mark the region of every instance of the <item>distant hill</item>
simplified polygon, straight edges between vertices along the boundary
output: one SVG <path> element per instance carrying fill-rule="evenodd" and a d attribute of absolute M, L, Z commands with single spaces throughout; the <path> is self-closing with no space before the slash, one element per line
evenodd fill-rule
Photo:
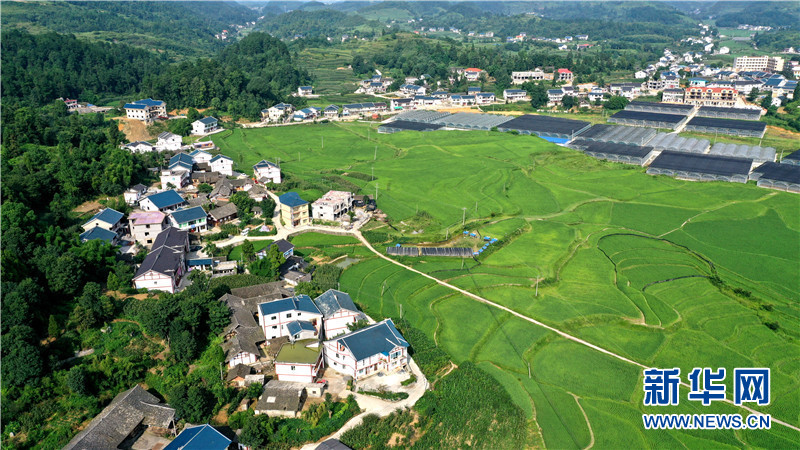
<path fill-rule="evenodd" d="M 256 10 L 238 3 L 225 1 L 163 2 L 156 1 L 108 2 L 2 2 L 2 29 L 19 28 L 34 33 L 53 31 L 60 33 L 71 33 L 91 40 L 126 44 L 151 50 L 171 53 L 174 57 L 197 56 L 206 55 L 225 46 L 225 42 L 217 39 L 213 36 L 234 25 L 255 21 L 260 13 Z"/>

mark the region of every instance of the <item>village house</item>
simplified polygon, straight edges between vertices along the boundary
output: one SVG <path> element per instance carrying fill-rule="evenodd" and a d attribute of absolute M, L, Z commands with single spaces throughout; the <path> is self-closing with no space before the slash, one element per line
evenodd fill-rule
<path fill-rule="evenodd" d="M 283 344 L 275 360 L 275 372 L 277 380 L 298 383 L 314 383 L 323 368 L 324 361 L 323 354 L 323 347 L 318 339 L 311 338 L 307 339 L 293 339 L 289 342 Z M 308 335 L 315 329 L 311 326 L 306 325 L 306 330 L 301 329 L 297 322 L 293 322 L 295 335 L 300 336 L 305 331 Z"/>
<path fill-rule="evenodd" d="M 142 210 L 147 211 L 155 211 L 168 212 L 176 210 L 186 205 L 186 201 L 174 190 L 169 190 L 147 196 L 140 200 L 139 205 Z"/>
<path fill-rule="evenodd" d="M 664 89 L 662 96 L 662 102 L 667 103 L 684 103 L 684 89 L 675 88 L 677 89 Z"/>
<path fill-rule="evenodd" d="M 476 97 L 473 95 L 469 95 L 453 94 L 450 98 L 451 104 L 461 106 L 468 106 L 475 105 L 477 101 Z"/>
<path fill-rule="evenodd" d="M 254 176 L 255 179 L 262 183 L 270 183 L 281 184 L 281 175 L 280 168 L 275 164 L 266 160 L 261 160 L 253 166 Z"/>
<path fill-rule="evenodd" d="M 292 113 L 293 113 L 294 109 L 293 105 L 285 103 L 279 103 L 267 109 L 261 111 L 262 116 L 262 120 L 278 121 Z"/>
<path fill-rule="evenodd" d="M 285 336 L 292 336 L 290 330 L 296 330 L 298 325 L 307 330 L 309 323 L 314 329 L 313 336 L 318 336 L 322 327 L 323 315 L 311 298 L 306 295 L 299 296 L 269 301 L 258 305 L 258 324 L 262 329 L 267 340 L 276 339 Z M 288 326 L 296 322 L 307 322 L 302 324 Z"/>
<path fill-rule="evenodd" d="M 234 448 L 238 448 L 238 445 L 233 445 L 231 440 L 216 429 L 208 424 L 193 426 L 186 426 L 180 434 L 173 440 L 163 447 L 163 450 L 229 450 Z"/>
<path fill-rule="evenodd" d="M 227 156 L 219 154 L 212 158 L 209 162 L 210 167 L 212 171 L 217 172 L 224 175 L 231 176 L 233 175 L 233 159 Z"/>
<path fill-rule="evenodd" d="M 359 310 L 348 293 L 332 289 L 330 289 L 313 300 L 323 316 L 324 330 L 325 339 L 329 339 L 348 332 L 348 326 L 361 320 L 366 320 L 366 316 Z"/>
<path fill-rule="evenodd" d="M 489 92 L 480 92 L 475 95 L 476 97 L 476 104 L 480 105 L 484 105 L 492 103 L 496 101 L 496 94 Z"/>
<path fill-rule="evenodd" d="M 292 117 L 293 121 L 298 121 L 311 120 L 315 119 L 321 115 L 322 109 L 315 107 L 309 107 L 301 109 L 295 112 Z"/>
<path fill-rule="evenodd" d="M 210 162 L 213 157 L 214 156 L 210 153 L 200 149 L 197 149 L 187 154 L 192 160 L 196 164 L 204 163 L 206 164 L 210 163 Z"/>
<path fill-rule="evenodd" d="M 192 122 L 192 134 L 197 135 L 202 135 L 210 133 L 218 129 L 218 122 L 216 118 L 212 117 L 202 117 L 204 118 Z"/>
<path fill-rule="evenodd" d="M 338 372 L 358 380 L 380 372 L 391 372 L 408 366 L 408 343 L 396 329 L 391 319 L 386 319 L 380 322 L 345 335 L 324 342 L 325 364 Z"/>
<path fill-rule="evenodd" d="M 609 87 L 610 95 L 622 96 L 630 100 L 641 95 L 641 84 L 637 83 L 612 83 Z"/>
<path fill-rule="evenodd" d="M 175 433 L 175 410 L 162 402 L 137 384 L 132 388 L 119 394 L 81 431 L 62 448 L 68 450 L 101 449 L 110 449 L 119 448 L 124 441 L 137 439 L 143 432 L 148 431 L 155 433 Z"/>
<path fill-rule="evenodd" d="M 167 118 L 166 104 L 165 102 L 148 98 L 125 104 L 123 108 L 125 109 L 127 118 L 132 119 L 141 120 L 149 123 L 157 118 Z"/>
<path fill-rule="evenodd" d="M 288 241 L 284 239 L 280 239 L 271 243 L 266 247 L 255 254 L 259 258 L 263 258 L 267 256 L 272 246 L 277 246 L 280 253 L 288 260 L 294 255 L 294 245 Z"/>
<path fill-rule="evenodd" d="M 162 189 L 168 189 L 181 188 L 189 183 L 191 172 L 178 169 L 163 169 L 160 173 L 160 181 Z"/>
<path fill-rule="evenodd" d="M 587 95 L 588 100 L 593 103 L 598 101 L 602 101 L 603 100 L 605 95 L 605 91 L 603 89 L 597 88 L 593 88 Z"/>
<path fill-rule="evenodd" d="M 312 203 L 311 210 L 313 219 L 332 221 L 342 221 L 346 216 L 348 220 L 347 213 L 352 209 L 353 193 L 346 191 L 335 191 L 331 190 Z"/>
<path fill-rule="evenodd" d="M 443 100 L 439 98 L 430 96 L 415 96 L 413 99 L 413 106 L 421 106 L 423 107 L 428 106 L 435 106 L 443 104 Z"/>
<path fill-rule="evenodd" d="M 184 208 L 170 213 L 170 221 L 172 226 L 181 230 L 186 230 L 194 232 L 201 232 L 207 230 L 207 214 L 201 206 L 195 206 L 197 207 Z"/>
<path fill-rule="evenodd" d="M 235 191 L 235 190 L 229 179 L 223 177 L 215 184 L 213 189 L 208 195 L 209 200 L 226 199 L 230 197 Z"/>
<path fill-rule="evenodd" d="M 211 226 L 217 226 L 228 222 L 237 218 L 238 211 L 236 205 L 230 202 L 211 210 L 208 214 L 209 221 Z"/>
<path fill-rule="evenodd" d="M 448 98 L 450 94 L 449 93 L 449 92 L 443 90 L 439 90 L 431 93 L 430 96 L 436 98 L 444 100 Z"/>
<path fill-rule="evenodd" d="M 532 71 L 512 71 L 512 83 L 516 85 L 520 85 L 525 83 L 529 81 L 552 80 L 553 76 L 552 74 L 547 74 L 538 68 Z"/>
<path fill-rule="evenodd" d="M 62 100 L 65 104 L 68 110 L 68 112 L 71 112 L 78 109 L 80 105 L 76 99 L 68 99 L 59 98 L 59 100 Z"/>
<path fill-rule="evenodd" d="M 138 204 L 140 198 L 146 193 L 148 189 L 146 185 L 140 184 L 136 184 L 124 192 L 123 195 L 125 202 L 129 205 L 134 205 Z"/>
<path fill-rule="evenodd" d="M 412 108 L 414 100 L 411 98 L 400 98 L 398 99 L 390 99 L 391 110 L 399 110 Z"/>
<path fill-rule="evenodd" d="M 126 144 L 121 147 L 134 153 L 146 153 L 150 152 L 157 151 L 157 148 L 152 144 L 148 142 L 144 141 L 137 141 Z"/>
<path fill-rule="evenodd" d="M 256 321 L 254 315 L 248 308 L 239 306 L 232 306 L 231 323 L 225 328 L 224 333 L 225 340 L 221 346 L 225 355 L 225 361 L 230 369 L 241 364 L 249 365 L 257 363 L 261 355 L 259 348 L 259 344 L 266 341 L 263 330 Z"/>
<path fill-rule="evenodd" d="M 403 94 L 411 96 L 422 95 L 426 95 L 427 91 L 425 87 L 417 85 L 411 84 L 405 84 L 400 86 L 399 91 Z"/>
<path fill-rule="evenodd" d="M 687 88 L 685 92 L 684 103 L 689 104 L 703 106 L 731 107 L 735 106 L 738 97 L 738 93 L 734 88 L 714 87 L 704 87 L 699 86 Z"/>
<path fill-rule="evenodd" d="M 760 71 L 776 73 L 782 71 L 784 66 L 784 59 L 781 57 L 773 57 L 765 55 L 763 56 L 742 56 L 734 59 L 733 69 L 737 72 L 746 71 Z"/>
<path fill-rule="evenodd" d="M 157 235 L 150 251 L 138 269 L 133 279 L 135 289 L 159 290 L 171 293 L 175 293 L 182 277 L 186 272 L 185 256 L 189 249 L 188 232 L 179 230 L 172 227 L 168 227 Z"/>
<path fill-rule="evenodd" d="M 158 135 L 158 139 L 156 144 L 156 148 L 160 151 L 174 151 L 179 150 L 182 146 L 182 136 L 169 132 L 163 132 Z"/>
<path fill-rule="evenodd" d="M 301 97 L 311 96 L 313 93 L 313 87 L 311 86 L 300 86 L 297 91 L 297 95 Z"/>
<path fill-rule="evenodd" d="M 229 369 L 226 378 L 226 382 L 233 384 L 239 387 L 245 387 L 246 385 L 245 381 L 252 372 L 252 367 L 244 364 L 237 364 L 237 365 Z"/>
<path fill-rule="evenodd" d="M 168 226 L 167 215 L 159 211 L 153 211 L 151 212 L 133 212 L 128 217 L 131 234 L 135 241 L 144 247 L 150 248 L 156 236 Z"/>
<path fill-rule="evenodd" d="M 505 101 L 510 102 L 525 101 L 529 101 L 530 99 L 526 90 L 520 89 L 505 89 L 503 92 L 503 97 Z"/>
<path fill-rule="evenodd" d="M 330 119 L 337 118 L 339 114 L 339 108 L 336 104 L 332 104 L 323 109 L 323 113 L 324 117 L 328 119 Z"/>
<path fill-rule="evenodd" d="M 560 104 L 565 94 L 562 89 L 547 89 L 548 101 L 548 105 L 556 105 Z"/>
<path fill-rule="evenodd" d="M 477 68 L 466 68 L 463 72 L 464 76 L 466 80 L 471 82 L 478 81 L 481 75 L 482 74 L 486 74 L 484 70 Z"/>
<path fill-rule="evenodd" d="M 297 416 L 303 405 L 307 397 L 305 386 L 299 383 L 276 380 L 270 380 L 265 386 L 262 394 L 255 406 L 254 411 L 256 415 L 265 414 L 271 417 L 279 416 L 292 418 Z"/>
<path fill-rule="evenodd" d="M 309 203 L 301 198 L 296 192 L 289 192 L 280 196 L 279 200 L 281 211 L 281 218 L 285 225 L 290 228 L 311 224 L 311 219 L 309 215 Z"/>
<path fill-rule="evenodd" d="M 569 70 L 565 68 L 560 68 L 555 71 L 554 77 L 557 76 L 557 81 L 564 81 L 569 82 L 573 80 L 573 73 Z"/>
<path fill-rule="evenodd" d="M 80 236 L 80 240 L 85 241 L 99 239 L 108 242 L 113 245 L 116 245 L 124 234 L 126 227 L 123 214 L 111 208 L 107 208 L 98 212 L 82 225 L 84 232 Z"/>

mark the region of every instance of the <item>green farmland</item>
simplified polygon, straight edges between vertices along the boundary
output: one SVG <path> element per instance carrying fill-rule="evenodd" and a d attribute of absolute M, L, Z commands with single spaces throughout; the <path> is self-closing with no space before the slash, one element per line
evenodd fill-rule
<path fill-rule="evenodd" d="M 736 183 L 700 183 L 646 175 L 643 168 L 598 161 L 534 137 L 491 132 L 436 131 L 378 134 L 373 124 L 330 124 L 241 130 L 211 139 L 246 172 L 260 159 L 281 160 L 281 166 L 307 201 L 329 188 L 352 185 L 373 196 L 378 188 L 378 207 L 388 215 L 388 224 L 371 222 L 363 233 L 379 250 L 396 244 L 420 242 L 480 246 L 479 239 L 462 237 L 465 229 L 500 239 L 477 259 L 401 258 L 401 263 L 648 367 L 680 368 L 683 381 L 694 367 L 727 368 L 727 398 L 732 399 L 732 372 L 736 367 L 770 367 L 772 400 L 767 406 L 747 405 L 797 427 L 800 421 L 800 196 Z M 373 255 L 346 238 L 302 234 L 293 240 L 301 251 L 337 258 L 346 250 L 360 260 L 343 271 L 341 286 L 373 319 L 402 316 L 445 350 L 456 364 L 469 361 L 488 372 L 508 391 L 549 448 L 687 447 L 691 448 L 748 447 L 793 448 L 800 446 L 800 433 L 773 422 L 771 430 L 643 430 L 642 413 L 747 413 L 728 403 L 713 402 L 709 407 L 688 399 L 682 387 L 679 406 L 643 407 L 642 368 L 582 345 L 497 308 L 482 303 Z"/>

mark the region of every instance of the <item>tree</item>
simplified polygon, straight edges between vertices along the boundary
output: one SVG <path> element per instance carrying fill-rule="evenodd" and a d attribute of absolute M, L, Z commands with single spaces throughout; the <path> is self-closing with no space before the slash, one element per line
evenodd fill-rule
<path fill-rule="evenodd" d="M 188 120 L 190 123 L 200 119 L 203 117 L 195 108 L 189 108 L 186 115 Z"/>
<path fill-rule="evenodd" d="M 83 284 L 85 276 L 84 268 L 85 264 L 77 257 L 70 252 L 67 252 L 57 258 L 52 266 L 47 271 L 47 280 L 50 290 L 57 293 L 68 295 L 74 295 Z"/>
<path fill-rule="evenodd" d="M 274 265 L 271 259 L 267 257 L 263 257 L 251 263 L 248 267 L 249 272 L 252 274 L 267 278 L 273 281 L 277 280 L 279 273 L 278 266 Z"/>
<path fill-rule="evenodd" d="M 201 193 L 209 193 L 213 191 L 213 187 L 210 185 L 206 183 L 201 183 L 198 187 L 198 191 Z"/>
<path fill-rule="evenodd" d="M 759 94 L 759 90 L 757 88 L 753 88 L 748 95 L 747 98 L 748 101 L 753 102 L 755 101 Z"/>
<path fill-rule="evenodd" d="M 296 295 L 307 295 L 313 298 L 318 296 L 324 293 L 312 282 L 299 282 L 294 289 Z"/>
<path fill-rule="evenodd" d="M 67 371 L 66 384 L 69 390 L 74 393 L 80 395 L 86 395 L 89 391 L 88 387 L 87 372 L 83 366 L 76 366 Z"/>
<path fill-rule="evenodd" d="M 575 106 L 576 102 L 574 97 L 569 95 L 565 95 L 562 99 L 562 106 L 566 109 L 568 110 Z"/>
<path fill-rule="evenodd" d="M 194 384 L 187 389 L 182 383 L 171 390 L 170 403 L 176 410 L 177 415 L 188 422 L 195 423 L 201 423 L 206 422 L 212 411 L 215 401 L 211 392 L 203 385 Z"/>
<path fill-rule="evenodd" d="M 276 205 L 275 201 L 269 196 L 265 196 L 260 203 L 261 208 L 263 217 L 272 219 Z"/>
<path fill-rule="evenodd" d="M 629 102 L 627 98 L 620 96 L 611 96 L 607 102 L 605 103 L 604 108 L 611 110 L 620 110 L 625 108 Z"/>
<path fill-rule="evenodd" d="M 772 105 L 772 101 L 773 99 L 772 94 L 770 91 L 762 100 L 760 103 L 760 106 L 765 109 L 769 109 Z"/>
<path fill-rule="evenodd" d="M 175 320 L 170 326 L 169 336 L 170 350 L 177 360 L 187 362 L 194 360 L 197 355 L 199 349 L 197 340 L 188 327 L 182 320 Z"/>
<path fill-rule="evenodd" d="M 249 240 L 245 239 L 241 247 L 242 261 L 250 262 L 256 259 L 255 251 L 253 243 Z"/>
<path fill-rule="evenodd" d="M 12 327 L 9 332 L 2 336 L 2 364 L 0 368 L 2 372 L 2 385 L 7 386 L 20 386 L 29 383 L 42 374 L 42 361 L 39 349 L 36 345 L 35 333 L 31 327 L 25 325 Z"/>
<path fill-rule="evenodd" d="M 248 192 L 240 191 L 234 194 L 230 197 L 230 201 L 235 204 L 240 215 L 243 213 L 250 214 L 253 206 L 255 206 L 255 201 L 246 193 Z"/>
<path fill-rule="evenodd" d="M 60 327 L 55 316 L 51 314 L 49 317 L 48 326 L 48 334 L 49 336 L 54 338 L 58 337 L 60 331 Z"/>
<path fill-rule="evenodd" d="M 546 88 L 542 85 L 538 84 L 530 83 L 531 86 L 527 89 L 529 95 L 531 99 L 531 106 L 534 108 L 538 108 L 547 105 L 549 99 L 548 97 Z"/>

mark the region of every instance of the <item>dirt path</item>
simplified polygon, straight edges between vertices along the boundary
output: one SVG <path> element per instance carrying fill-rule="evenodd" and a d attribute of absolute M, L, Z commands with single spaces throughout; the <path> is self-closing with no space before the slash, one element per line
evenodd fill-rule
<path fill-rule="evenodd" d="M 457 292 L 471 299 L 509 313 L 519 318 L 538 326 L 553 332 L 566 339 L 587 347 L 599 352 L 643 369 L 647 369 L 651 367 L 615 353 L 565 332 L 506 307 L 448 283 L 411 267 L 394 260 L 376 250 L 363 236 L 361 233 L 356 231 L 353 234 L 371 251 L 379 257 L 391 263 L 431 280 L 440 285 Z M 771 421 L 800 432 L 800 427 L 788 423 L 772 417 Z M 753 414 L 762 414 L 764 413 L 742 405 L 734 405 Z M 724 402 L 734 406 L 733 400 L 724 398 Z M 689 384 L 685 382 L 679 383 L 686 388 L 690 388 Z"/>
<path fill-rule="evenodd" d="M 93 201 L 87 201 L 73 209 L 74 212 L 83 213 L 99 210 L 103 206 L 96 201 L 92 200 Z"/>
<path fill-rule="evenodd" d="M 582 450 L 588 450 L 593 447 L 595 443 L 595 439 L 592 427 L 588 417 L 585 411 L 580 403 L 580 397 L 570 392 L 567 392 L 573 396 L 575 400 L 585 419 L 590 435 L 590 444 Z"/>

